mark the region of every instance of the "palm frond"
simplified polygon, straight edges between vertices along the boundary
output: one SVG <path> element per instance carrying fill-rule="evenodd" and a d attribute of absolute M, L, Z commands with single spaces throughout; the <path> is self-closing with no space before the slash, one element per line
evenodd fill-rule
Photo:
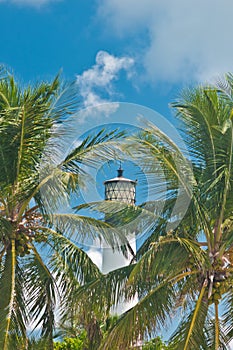
<path fill-rule="evenodd" d="M 154 331 L 162 328 L 171 314 L 175 297 L 175 292 L 171 285 L 162 283 L 162 284 L 153 289 L 132 308 L 121 316 L 105 340 L 102 347 L 104 349 L 124 349 L 129 348 L 138 342 L 142 338 L 154 335 Z"/>
<path fill-rule="evenodd" d="M 27 294 L 30 295 L 27 306 L 30 314 L 34 329 L 38 327 L 41 329 L 41 336 L 48 339 L 50 342 L 50 348 L 52 343 L 53 333 L 55 325 L 55 317 L 56 291 L 58 291 L 54 278 L 48 268 L 43 261 L 41 257 L 37 251 L 35 247 L 33 249 L 33 254 L 28 257 L 28 261 L 25 265 L 25 269 L 27 272 L 27 277 L 25 281 L 25 286 L 27 290 Z"/>
<path fill-rule="evenodd" d="M 76 305 L 77 309 L 83 310 L 91 315 L 93 311 L 95 315 L 99 315 L 101 317 L 109 316 L 109 314 L 111 307 L 115 307 L 124 300 L 128 301 L 132 300 L 132 295 L 128 295 L 127 288 L 127 284 L 128 278 L 134 267 L 134 264 L 132 264 L 112 271 L 105 275 L 101 275 L 97 278 L 92 279 L 91 281 L 76 289 L 73 294 L 73 300 L 71 300 L 71 304 Z"/>
<path fill-rule="evenodd" d="M 186 319 L 182 321 L 178 328 L 178 329 L 172 337 L 172 346 L 176 349 L 182 349 L 186 350 L 190 349 L 206 349 L 205 337 L 203 333 L 203 330 L 206 318 L 207 317 L 208 305 L 207 301 L 203 299 L 206 287 L 208 283 L 204 282 L 201 290 L 193 309 Z"/>
<path fill-rule="evenodd" d="M 81 249 L 75 244 L 67 238 L 61 234 L 49 228 L 45 228 L 43 233 L 47 233 L 47 244 L 49 244 L 51 248 L 51 255 L 48 264 L 53 274 L 59 282 L 58 284 L 60 290 L 64 290 L 63 284 L 70 283 L 75 279 L 75 281 L 81 284 L 85 284 L 96 278 L 100 276 L 100 273 L 97 267 L 89 257 L 86 252 Z"/>
<path fill-rule="evenodd" d="M 105 222 L 91 217 L 74 214 L 55 214 L 50 217 L 50 221 L 55 228 L 60 232 L 63 232 L 64 235 L 73 241 L 77 242 L 81 244 L 88 244 L 89 241 L 92 245 L 92 240 L 98 239 L 103 242 L 110 246 L 114 249 L 119 249 L 128 243 L 127 238 L 124 233 Z"/>

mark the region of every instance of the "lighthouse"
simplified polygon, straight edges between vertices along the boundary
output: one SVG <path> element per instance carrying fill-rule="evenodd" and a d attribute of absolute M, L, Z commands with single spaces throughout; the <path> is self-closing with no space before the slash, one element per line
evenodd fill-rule
<path fill-rule="evenodd" d="M 117 171 L 117 177 L 104 181 L 105 191 L 105 201 L 116 201 L 124 203 L 131 205 L 135 205 L 136 199 L 136 187 L 137 181 L 132 180 L 124 177 L 123 174 L 124 171 L 120 165 L 119 169 Z M 133 258 L 136 253 L 136 240 L 134 232 L 129 232 L 125 231 L 130 245 L 130 251 L 127 257 L 124 256 L 122 252 L 117 250 L 113 251 L 111 247 L 104 247 L 102 254 L 102 272 L 107 273 L 118 268 L 129 265 Z"/>

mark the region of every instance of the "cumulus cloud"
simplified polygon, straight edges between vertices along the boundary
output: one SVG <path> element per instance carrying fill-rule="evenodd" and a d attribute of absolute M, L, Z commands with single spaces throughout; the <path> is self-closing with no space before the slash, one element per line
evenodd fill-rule
<path fill-rule="evenodd" d="M 85 71 L 80 75 L 77 76 L 77 83 L 79 87 L 79 92 L 83 99 L 83 104 L 85 108 L 94 107 L 98 108 L 101 104 L 101 109 L 105 109 L 107 113 L 111 112 L 112 108 L 116 108 L 118 106 L 115 104 L 108 104 L 111 100 L 115 93 L 114 87 L 114 83 L 119 77 L 119 75 L 122 70 L 126 72 L 128 78 L 130 78 L 132 74 L 132 67 L 134 63 L 133 59 L 129 57 L 117 57 L 110 54 L 104 51 L 99 51 L 96 56 L 96 61 L 94 65 L 89 69 Z"/>
<path fill-rule="evenodd" d="M 101 0 L 99 7 L 99 15 L 105 19 L 105 23 L 112 28 L 117 36 L 127 37 L 131 36 L 132 40 L 136 37 L 142 35 L 145 40 L 141 49 L 141 54 L 136 58 L 140 59 L 146 71 L 148 79 L 155 81 L 161 81 L 178 82 L 188 80 L 205 81 L 217 75 L 233 70 L 233 46 L 229 44 L 232 40 L 232 25 L 233 3 L 231 0 L 225 0 L 221 2 L 217 0 L 178 0 L 174 1 L 166 0 L 161 1 L 157 0 L 145 0 L 142 2 L 131 0 Z"/>
<path fill-rule="evenodd" d="M 22 5 L 36 7 L 40 7 L 47 4 L 54 2 L 63 1 L 61 0 L 0 0 L 0 4 L 2 1 L 2 3 L 6 2 L 18 5 Z"/>
<path fill-rule="evenodd" d="M 87 251 L 87 254 L 91 259 L 97 266 L 100 270 L 102 267 L 102 252 L 96 248 L 92 248 Z"/>

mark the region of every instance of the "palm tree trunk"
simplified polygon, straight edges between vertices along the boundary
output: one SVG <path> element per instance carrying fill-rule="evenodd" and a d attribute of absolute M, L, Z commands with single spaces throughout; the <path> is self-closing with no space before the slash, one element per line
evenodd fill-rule
<path fill-rule="evenodd" d="M 218 350 L 219 348 L 219 322 L 218 307 L 218 302 L 215 302 L 215 350 Z"/>
<path fill-rule="evenodd" d="M 10 326 L 12 319 L 12 313 L 14 300 L 15 288 L 15 266 L 16 262 L 15 249 L 15 241 L 13 238 L 11 241 L 11 248 L 10 257 L 11 261 L 10 264 L 10 268 L 9 270 L 11 274 L 10 278 L 11 278 L 10 290 L 9 291 L 9 296 L 7 295 L 4 297 L 9 297 L 8 314 L 6 320 L 5 335 L 3 341 L 3 350 L 7 350 L 8 348 L 9 338 L 10 330 Z"/>

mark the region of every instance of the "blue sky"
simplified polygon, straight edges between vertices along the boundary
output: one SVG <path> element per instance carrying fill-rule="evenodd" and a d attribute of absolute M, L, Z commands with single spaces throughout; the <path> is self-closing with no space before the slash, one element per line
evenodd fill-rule
<path fill-rule="evenodd" d="M 1 16 L 0 27 L 0 62 L 10 67 L 18 79 L 25 84 L 29 82 L 33 83 L 42 79 L 51 79 L 62 69 L 64 79 L 76 79 L 79 87 L 80 107 L 92 107 L 102 102 L 117 101 L 139 104 L 157 111 L 174 123 L 168 104 L 173 101 L 184 87 L 214 80 L 217 76 L 233 70 L 232 22 L 233 4 L 231 0 L 224 0 L 220 2 L 216 0 L 162 0 L 40 0 L 0 0 L 0 12 Z M 93 125 L 93 120 L 85 118 L 85 128 L 80 123 L 79 128 L 84 132 Z M 132 124 L 128 117 L 127 122 Z"/>
<path fill-rule="evenodd" d="M 173 101 L 184 87 L 214 80 L 217 76 L 233 70 L 232 22 L 233 4 L 231 0 L 224 0 L 220 2 L 216 0 L 162 0 L 40 0 L 0 0 L 0 12 L 1 16 L 0 27 L 0 62 L 10 67 L 18 79 L 25 84 L 29 82 L 33 83 L 42 79 L 51 79 L 62 69 L 64 79 L 76 79 L 79 87 L 80 107 L 93 107 L 103 102 L 118 101 L 139 104 L 153 109 L 174 123 L 168 104 Z M 93 126 L 93 120 L 85 118 L 85 125 L 77 125 L 84 133 Z M 135 109 L 127 110 L 126 122 L 134 125 L 134 121 L 129 116 L 131 112 L 135 113 Z M 169 126 L 164 123 L 166 132 Z M 148 116 L 147 110 L 144 117 Z"/>
<path fill-rule="evenodd" d="M 68 79 L 75 79 L 78 75 L 83 103 L 87 105 L 108 100 L 117 100 L 136 103 L 155 109 L 170 119 L 168 103 L 174 100 L 183 87 L 211 80 L 217 75 L 233 70 L 233 49 L 230 44 L 232 40 L 232 25 L 233 3 L 229 0 L 220 1 L 182 0 L 169 1 L 145 0 L 46 0 L 0 0 L 1 28 L 0 46 L 1 50 L 0 61 L 10 67 L 19 79 L 25 83 L 50 78 L 62 68 L 64 77 Z"/>
<path fill-rule="evenodd" d="M 232 22 L 233 4 L 231 0 L 224 0 L 220 2 L 216 0 L 162 0 L 39 0 L 0 0 L 0 12 L 1 16 L 0 27 L 0 62 L 10 67 L 22 83 L 35 82 L 42 79 L 51 79 L 62 69 L 64 79 L 76 79 L 79 87 L 80 107 L 93 107 L 103 102 L 118 101 L 139 104 L 153 109 L 174 123 L 168 104 L 173 101 L 184 87 L 214 80 L 217 76 L 233 70 Z M 93 126 L 93 120 L 86 118 L 84 128 L 80 122 L 79 129 L 85 131 Z M 132 124 L 133 120 L 127 117 L 125 121 Z M 145 117 L 149 114 L 146 110 Z"/>

